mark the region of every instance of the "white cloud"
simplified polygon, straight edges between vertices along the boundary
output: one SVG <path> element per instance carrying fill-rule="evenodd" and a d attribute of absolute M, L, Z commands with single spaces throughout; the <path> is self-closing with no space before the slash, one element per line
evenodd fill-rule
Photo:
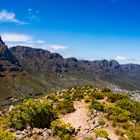
<path fill-rule="evenodd" d="M 126 57 L 122 56 L 117 56 L 116 59 L 118 61 L 127 61 L 128 59 Z"/>
<path fill-rule="evenodd" d="M 35 40 L 32 36 L 24 34 L 10 33 L 1 33 L 2 38 L 5 43 L 6 41 L 6 43 L 9 47 L 17 45 L 21 45 L 26 46 L 35 47 L 39 45 L 39 44 L 43 44 L 47 43 L 43 40 Z"/>
<path fill-rule="evenodd" d="M 51 44 L 47 44 L 46 41 L 42 40 L 35 40 L 34 37 L 26 34 L 10 33 L 0 33 L 4 42 L 6 42 L 6 44 L 10 47 L 19 45 L 22 46 L 27 46 L 35 48 L 40 48 L 51 51 L 51 52 L 55 52 L 62 51 L 68 48 L 69 47 L 63 46 L 65 45 Z"/>
<path fill-rule="evenodd" d="M 32 40 L 32 37 L 28 35 L 21 34 L 17 34 L 11 33 L 13 34 L 9 33 L 2 33 L 1 35 L 3 40 L 7 42 L 27 42 Z"/>
<path fill-rule="evenodd" d="M 26 22 L 23 22 L 17 19 L 15 13 L 6 11 L 7 10 L 4 10 L 0 11 L 0 22 L 12 22 L 18 24 L 26 24 Z"/>
<path fill-rule="evenodd" d="M 47 43 L 43 40 L 37 40 L 36 43 L 41 44 Z"/>
<path fill-rule="evenodd" d="M 53 45 L 49 45 L 47 46 L 49 50 L 54 51 L 63 50 L 67 49 L 67 47 L 62 45 L 52 44 Z"/>
<path fill-rule="evenodd" d="M 33 21 L 40 21 L 39 14 L 38 16 L 39 12 L 39 11 L 31 9 L 30 7 L 28 10 L 27 8 L 27 15 L 25 16 L 28 20 Z"/>

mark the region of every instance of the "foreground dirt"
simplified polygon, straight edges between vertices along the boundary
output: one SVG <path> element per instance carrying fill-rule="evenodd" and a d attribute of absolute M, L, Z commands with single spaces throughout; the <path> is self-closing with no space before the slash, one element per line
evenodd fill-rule
<path fill-rule="evenodd" d="M 90 121 L 89 122 L 90 118 L 90 114 L 88 108 L 87 109 L 88 103 L 87 105 L 84 101 L 78 102 L 80 101 L 75 101 L 74 104 L 74 106 L 76 110 L 75 112 L 65 115 L 61 116 L 61 120 L 67 123 L 69 123 L 74 127 L 77 132 L 77 140 L 81 140 L 88 137 L 95 139 L 95 136 L 92 130 L 91 129 L 91 125 L 92 125 Z M 107 121 L 108 127 L 106 128 L 102 128 L 106 130 L 107 130 L 109 134 L 109 138 L 112 140 L 117 140 L 119 139 L 117 135 L 114 133 L 114 129 L 111 125 L 111 122 Z"/>

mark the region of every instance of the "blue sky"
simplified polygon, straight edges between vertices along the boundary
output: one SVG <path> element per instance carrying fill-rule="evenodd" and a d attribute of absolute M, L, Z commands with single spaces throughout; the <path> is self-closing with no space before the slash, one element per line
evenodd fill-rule
<path fill-rule="evenodd" d="M 29 46 L 37 48 L 41 48 L 49 50 L 53 52 L 57 52 L 61 54 L 65 57 L 76 57 L 79 59 L 95 60 L 96 59 L 109 59 L 107 60 L 115 59 L 122 63 L 140 63 L 140 7 L 140 0 L 21 0 L 23 1 L 15 0 L 10 1 L 6 0 L 1 0 L 0 5 L 0 33 L 5 41 L 9 46 L 18 45 L 16 44 Z"/>

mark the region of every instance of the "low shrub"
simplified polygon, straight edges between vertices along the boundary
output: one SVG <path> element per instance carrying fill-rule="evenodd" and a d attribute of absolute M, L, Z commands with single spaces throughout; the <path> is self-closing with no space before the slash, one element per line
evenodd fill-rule
<path fill-rule="evenodd" d="M 90 106 L 90 109 L 93 110 L 94 109 L 98 111 L 102 111 L 100 112 L 104 111 L 104 105 L 98 101 L 97 100 L 93 100 Z"/>
<path fill-rule="evenodd" d="M 108 97 L 109 101 L 113 103 L 118 100 L 127 99 L 129 99 L 128 95 L 126 94 L 113 93 L 109 93 L 105 95 Z"/>
<path fill-rule="evenodd" d="M 129 140 L 140 140 L 140 127 L 138 126 L 134 127 L 131 127 L 127 132 L 127 134 L 129 138 Z"/>
<path fill-rule="evenodd" d="M 47 101 L 46 100 L 42 100 L 34 101 L 33 99 L 29 99 L 31 100 L 26 101 L 15 107 L 14 108 L 9 114 L 9 122 L 11 123 L 10 126 L 15 128 L 17 129 L 21 129 L 25 128 L 28 123 L 31 127 L 45 128 L 49 128 L 50 127 L 50 123 L 57 118 L 57 114 L 55 110 L 53 109 L 51 104 Z"/>
<path fill-rule="evenodd" d="M 96 92 L 92 92 L 91 95 L 91 97 L 93 97 L 98 100 L 104 99 L 104 97 L 103 93 Z"/>
<path fill-rule="evenodd" d="M 66 124 L 59 120 L 55 120 L 57 121 L 53 121 L 51 124 L 51 127 L 53 135 L 58 136 L 62 139 L 60 140 L 69 140 L 72 136 L 74 134 L 75 130 L 71 125 L 71 124 L 68 123 Z"/>
<path fill-rule="evenodd" d="M 105 125 L 106 123 L 104 119 L 102 118 L 100 118 L 98 122 L 99 122 L 100 125 Z"/>
<path fill-rule="evenodd" d="M 99 129 L 94 131 L 96 138 L 100 137 L 103 138 L 108 138 L 109 135 L 107 131 L 102 129 Z"/>
<path fill-rule="evenodd" d="M 85 96 L 84 99 L 85 102 L 87 103 L 91 101 L 91 100 L 90 96 Z"/>
<path fill-rule="evenodd" d="M 55 102 L 59 101 L 58 100 L 58 96 L 54 93 L 50 93 L 47 98 Z"/>
<path fill-rule="evenodd" d="M 16 140 L 16 137 L 9 132 L 4 130 L 0 129 L 0 140 Z"/>
<path fill-rule="evenodd" d="M 135 103 L 135 108 L 133 108 L 132 115 L 133 119 L 135 119 L 138 123 L 140 120 L 140 103 L 138 102 Z"/>
<path fill-rule="evenodd" d="M 135 102 L 129 99 L 121 99 L 123 100 L 119 100 L 115 102 L 115 104 L 116 106 L 129 111 L 131 112 L 135 109 L 136 105 L 135 107 Z"/>
<path fill-rule="evenodd" d="M 73 100 L 78 100 L 78 101 L 84 98 L 84 94 L 80 88 L 77 88 L 74 92 L 73 96 Z"/>
<path fill-rule="evenodd" d="M 104 94 L 104 92 L 112 92 L 111 89 L 110 89 L 106 87 L 105 87 L 101 90 Z"/>
<path fill-rule="evenodd" d="M 62 101 L 57 103 L 56 105 L 56 109 L 60 114 L 64 114 L 71 113 L 75 111 L 74 104 L 73 100 L 69 99 L 65 99 Z"/>
<path fill-rule="evenodd" d="M 107 114 L 108 118 L 114 121 L 121 122 L 126 122 L 130 119 L 131 113 L 128 111 L 120 108 L 113 105 L 111 106 L 109 106 L 105 108 L 105 110 Z"/>
<path fill-rule="evenodd" d="M 8 119 L 5 117 L 0 117 L 0 128 L 4 129 L 5 128 L 9 125 Z"/>

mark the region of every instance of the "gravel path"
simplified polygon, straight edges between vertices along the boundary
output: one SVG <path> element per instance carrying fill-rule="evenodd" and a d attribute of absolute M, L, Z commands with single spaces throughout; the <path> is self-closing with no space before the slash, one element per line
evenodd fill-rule
<path fill-rule="evenodd" d="M 87 134 L 88 132 L 88 131 L 90 128 L 90 123 L 88 122 L 89 118 L 90 120 L 89 113 L 87 106 L 84 101 L 80 102 L 76 101 L 74 104 L 74 106 L 76 110 L 76 111 L 70 114 L 65 115 L 61 117 L 62 121 L 66 122 L 67 123 L 71 123 L 73 127 L 77 130 L 79 130 L 78 133 L 78 137 L 82 137 L 82 136 Z M 90 134 L 90 133 L 88 134 L 89 136 Z M 91 135 L 92 137 L 94 136 L 92 135 Z"/>
<path fill-rule="evenodd" d="M 74 104 L 74 106 L 76 110 L 75 112 L 65 115 L 64 115 L 60 117 L 62 121 L 67 122 L 65 123 L 69 123 L 76 129 L 74 130 L 78 130 L 77 136 L 77 140 L 82 140 L 83 137 L 91 137 L 95 139 L 95 137 L 92 130 L 90 129 L 92 124 L 89 120 L 90 120 L 89 111 L 87 107 L 87 105 L 84 101 L 80 102 L 79 101 L 75 101 Z M 110 125 L 106 128 L 103 128 L 108 131 L 109 135 L 109 138 L 112 140 L 117 140 L 119 139 L 117 135 L 114 133 L 114 129 L 111 124 L 111 122 L 106 122 Z M 88 131 L 91 130 L 90 132 Z"/>

